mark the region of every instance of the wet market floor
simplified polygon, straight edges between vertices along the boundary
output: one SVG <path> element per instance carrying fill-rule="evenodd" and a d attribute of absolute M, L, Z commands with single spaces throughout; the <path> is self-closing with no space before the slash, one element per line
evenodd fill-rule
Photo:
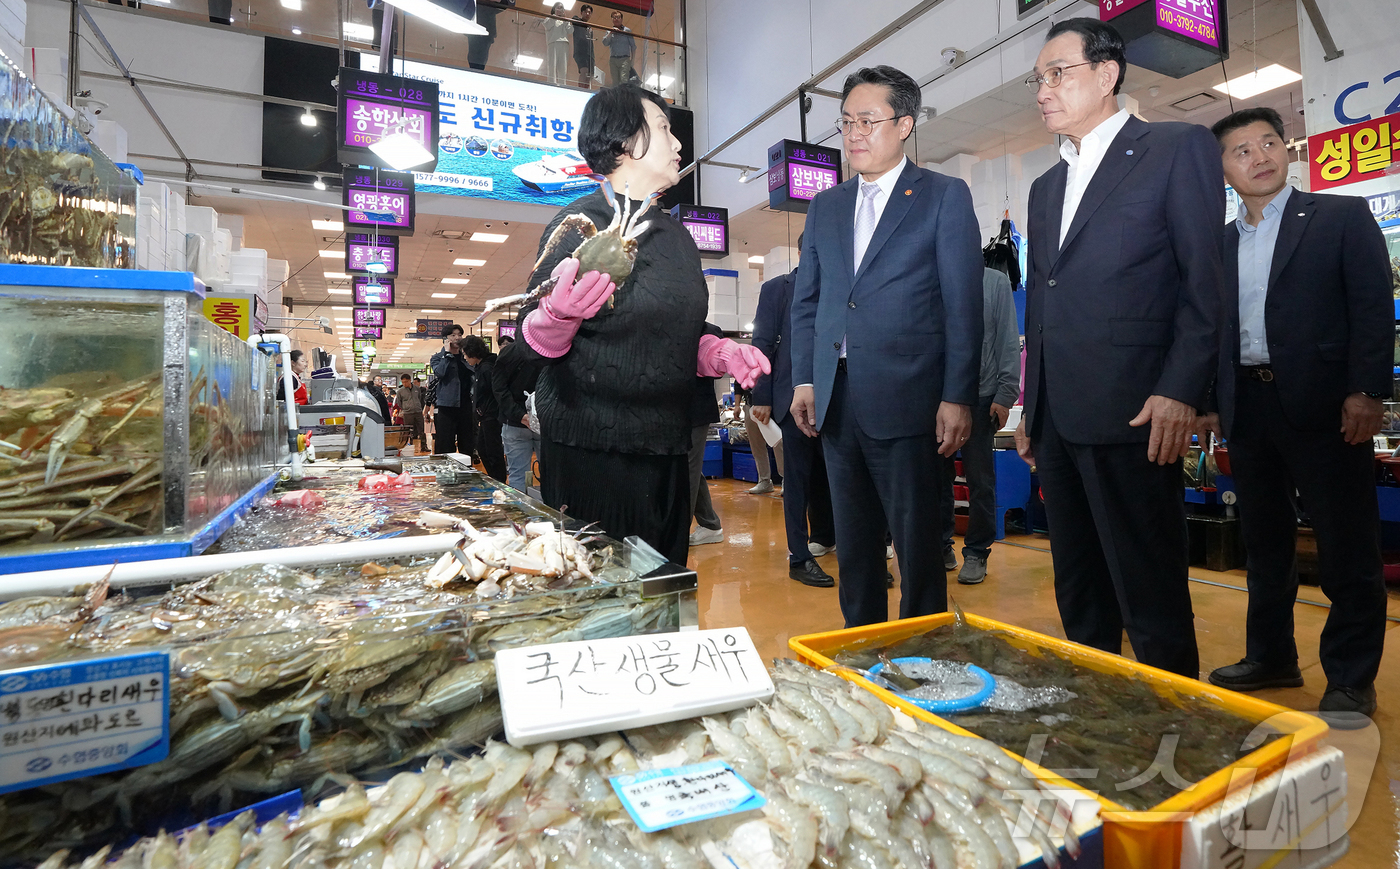
<path fill-rule="evenodd" d="M 789 657 L 787 640 L 793 636 L 842 627 L 836 589 L 810 588 L 788 578 L 781 497 L 746 494 L 750 484 L 723 478 L 710 481 L 711 493 L 725 532 L 725 542 L 691 548 L 690 565 L 698 570 L 700 627 L 746 626 L 763 655 Z M 1380 705 L 1372 727 L 1349 733 L 1332 732 L 1327 740 L 1347 753 L 1350 792 L 1348 802 L 1352 822 L 1350 853 L 1334 866 L 1349 869 L 1400 866 L 1400 663 L 1400 648 L 1391 634 L 1376 685 Z M 958 586 L 949 574 L 951 591 L 964 610 L 1057 637 L 1064 637 L 1054 600 L 1048 538 L 1043 535 L 1010 536 L 993 547 L 987 580 L 979 586 Z M 1246 598 L 1244 570 L 1220 573 L 1193 567 L 1191 587 L 1203 672 L 1238 661 L 1243 655 Z M 1315 709 L 1327 685 L 1318 660 L 1318 638 L 1328 610 L 1301 602 L 1295 608 L 1296 636 L 1305 687 L 1258 692 L 1260 698 L 1301 710 Z M 1300 598 L 1325 604 L 1326 598 L 1316 587 L 1302 587 Z M 1388 614 L 1400 619 L 1400 593 L 1391 591 Z M 818 559 L 827 572 L 837 576 L 836 555 Z M 898 587 L 890 592 L 890 618 L 897 618 Z M 1400 624 L 1392 620 L 1387 627 L 1393 632 Z"/>

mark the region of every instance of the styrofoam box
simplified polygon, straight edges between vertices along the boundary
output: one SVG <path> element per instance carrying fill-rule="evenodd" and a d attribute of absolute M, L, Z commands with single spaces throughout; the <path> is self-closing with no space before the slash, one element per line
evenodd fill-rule
<path fill-rule="evenodd" d="M 168 270 L 177 271 L 187 271 L 186 240 L 184 233 L 173 230 L 167 230 L 166 256 Z"/>
<path fill-rule="evenodd" d="M 200 206 L 185 206 L 185 229 L 187 233 L 194 233 L 207 236 L 211 238 L 218 228 L 218 214 L 214 208 Z"/>
<path fill-rule="evenodd" d="M 269 287 L 276 287 L 280 289 L 287 281 L 290 275 L 290 267 L 288 261 L 277 259 L 269 259 L 267 274 Z"/>

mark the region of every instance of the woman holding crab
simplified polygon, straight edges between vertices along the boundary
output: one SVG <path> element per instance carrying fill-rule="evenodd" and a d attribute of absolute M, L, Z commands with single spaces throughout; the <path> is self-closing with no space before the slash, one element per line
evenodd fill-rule
<path fill-rule="evenodd" d="M 562 209 L 546 230 L 530 286 L 554 283 L 549 295 L 525 305 L 522 330 L 528 349 L 544 363 L 535 400 L 541 423 L 540 464 L 544 502 L 583 522 L 596 523 L 614 539 L 637 535 L 674 563 L 685 563 L 690 521 L 690 486 L 687 456 L 690 440 L 689 405 L 696 377 L 732 375 L 746 388 L 770 366 L 757 349 L 703 333 L 709 296 L 698 253 L 689 232 L 666 214 L 650 210 L 654 199 L 679 180 L 680 144 L 670 131 L 665 102 L 633 84 L 601 90 L 586 104 L 579 131 L 580 151 L 592 170 L 605 179 L 598 189 Z"/>

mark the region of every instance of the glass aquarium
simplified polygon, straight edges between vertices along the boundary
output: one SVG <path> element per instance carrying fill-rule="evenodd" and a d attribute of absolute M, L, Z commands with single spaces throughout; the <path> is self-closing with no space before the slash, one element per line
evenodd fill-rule
<path fill-rule="evenodd" d="M 33 83 L 0 54 L 0 122 L 6 130 L 0 141 L 0 160 L 5 168 L 5 193 L 0 198 L 0 263 L 15 263 L 134 269 L 137 183 L 91 143 Z"/>
<path fill-rule="evenodd" d="M 203 550 L 232 518 L 231 511 L 256 488 L 269 486 L 284 420 L 272 410 L 272 367 L 269 358 L 208 321 L 202 314 L 203 287 L 190 274 L 0 264 L 0 573 L 184 555 Z"/>

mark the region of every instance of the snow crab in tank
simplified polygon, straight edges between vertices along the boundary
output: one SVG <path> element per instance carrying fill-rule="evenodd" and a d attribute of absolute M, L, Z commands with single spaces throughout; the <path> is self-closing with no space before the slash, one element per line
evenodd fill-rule
<path fill-rule="evenodd" d="M 530 270 L 532 274 L 544 263 L 554 258 L 576 238 L 583 237 L 569 256 L 580 260 L 579 274 L 595 271 L 607 274 L 619 287 L 629 278 L 636 261 L 640 237 L 652 226 L 652 221 L 638 222 L 651 208 L 659 194 L 653 193 L 635 211 L 624 187 L 623 204 L 619 203 L 609 182 L 599 175 L 598 180 L 612 205 L 614 214 L 612 222 L 601 231 L 588 215 L 580 213 L 568 215 L 558 224 L 544 245 L 540 256 Z M 491 312 L 504 307 L 536 301 L 552 291 L 557 281 L 552 276 L 525 293 L 488 300 L 482 313 L 471 324 L 478 324 Z"/>

